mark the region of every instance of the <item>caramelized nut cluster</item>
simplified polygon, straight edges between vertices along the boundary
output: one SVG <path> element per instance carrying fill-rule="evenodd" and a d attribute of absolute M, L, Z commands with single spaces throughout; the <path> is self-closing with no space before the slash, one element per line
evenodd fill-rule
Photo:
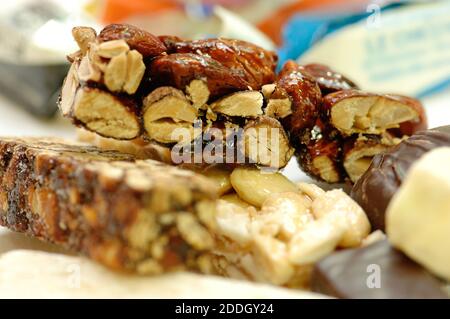
<path fill-rule="evenodd" d="M 64 115 L 70 117 L 76 124 L 105 137 L 124 140 L 142 139 L 162 144 L 170 148 L 176 145 L 187 146 L 188 155 L 195 152 L 194 145 L 201 144 L 201 158 L 220 162 L 249 163 L 280 169 L 287 164 L 295 151 L 301 167 L 313 177 L 329 183 L 354 182 L 367 170 L 373 156 L 399 143 L 402 139 L 427 126 L 425 112 L 420 102 L 414 99 L 397 95 L 366 93 L 346 77 L 324 65 L 316 64 L 299 65 L 289 60 L 276 76 L 277 55 L 245 41 L 226 39 L 184 40 L 174 36 L 155 36 L 148 32 L 127 24 L 114 24 L 106 27 L 97 35 L 93 29 L 85 27 L 74 28 L 73 35 L 81 49 L 69 57 L 72 64 L 61 94 L 61 108 Z M 204 149 L 215 149 L 211 154 L 203 154 Z M 188 134 L 177 134 L 180 130 Z M 222 143 L 213 142 L 220 138 Z"/>
<path fill-rule="evenodd" d="M 264 115 L 265 101 L 260 89 L 275 80 L 276 54 L 244 41 L 227 39 L 212 39 L 187 41 L 171 36 L 156 36 L 130 25 L 114 24 L 106 27 L 97 35 L 93 29 L 85 27 L 74 28 L 73 35 L 79 46 L 80 50 L 69 57 L 72 65 L 63 87 L 60 106 L 64 115 L 71 118 L 76 124 L 104 137 L 125 140 L 144 139 L 171 147 L 176 144 L 193 145 L 204 136 L 211 136 L 218 131 L 223 131 L 223 146 L 231 149 L 236 158 L 242 156 L 246 162 L 277 168 L 284 167 L 293 154 L 285 130 L 278 120 Z M 211 142 L 203 139 L 199 142 L 206 148 Z M 270 133 L 258 135 L 262 128 L 267 129 Z M 250 145 L 258 145 L 263 152 L 253 149 Z M 235 141 L 235 135 L 243 136 L 239 141 Z M 178 134 L 180 129 L 188 134 Z"/>
<path fill-rule="evenodd" d="M 362 91 L 349 79 L 325 66 L 317 64 L 301 66 L 292 61 L 288 61 L 279 74 L 274 87 L 266 90 L 269 99 L 267 111 L 280 120 L 289 134 L 291 143 L 296 149 L 298 161 L 302 168 L 314 178 L 330 183 L 336 183 L 348 180 L 355 183 L 369 167 L 372 157 L 399 143 L 403 138 L 427 127 L 426 118 L 423 106 L 418 100 L 402 96 L 374 94 Z"/>

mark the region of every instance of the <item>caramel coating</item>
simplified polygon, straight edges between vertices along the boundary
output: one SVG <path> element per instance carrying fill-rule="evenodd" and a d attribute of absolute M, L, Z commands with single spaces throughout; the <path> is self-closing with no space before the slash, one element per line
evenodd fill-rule
<path fill-rule="evenodd" d="M 264 84 L 272 83 L 275 79 L 275 69 L 277 61 L 277 55 L 273 52 L 267 51 L 251 43 L 239 40 L 219 38 L 221 39 L 210 39 L 191 41 L 185 41 L 174 44 L 174 50 L 178 53 L 195 53 L 204 56 L 208 56 L 217 61 L 237 74 L 241 75 L 248 83 L 251 88 L 258 91 Z"/>
<path fill-rule="evenodd" d="M 340 73 L 333 70 L 329 67 L 325 65 L 313 63 L 314 64 L 308 64 L 304 66 L 305 69 L 316 81 L 318 83 L 322 93 L 324 95 L 337 91 L 351 89 L 358 89 L 358 85 Z"/>
<path fill-rule="evenodd" d="M 279 74 L 276 83 L 277 86 L 272 96 L 279 99 L 289 97 L 292 103 L 292 114 L 283 120 L 283 124 L 290 133 L 292 142 L 296 145 L 309 141 L 309 129 L 313 127 L 319 114 L 319 108 L 321 101 L 321 91 L 316 81 L 306 72 L 304 68 L 292 61 L 288 61 Z"/>
<path fill-rule="evenodd" d="M 100 42 L 104 42 L 114 40 L 124 39 L 131 48 L 136 50 L 142 54 L 144 58 L 157 56 L 168 50 L 162 41 L 157 37 L 150 33 L 146 31 L 131 25 L 127 24 L 110 24 L 103 29 L 100 33 L 97 38 Z"/>
<path fill-rule="evenodd" d="M 174 53 L 176 54 L 164 55 L 157 58 L 150 64 L 150 77 L 152 82 L 161 85 L 173 86 L 183 90 L 193 79 L 205 79 L 212 97 L 217 97 L 240 90 L 244 90 L 248 88 L 249 84 L 243 76 L 226 67 L 220 63 L 213 59 L 208 57 L 190 53 Z"/>

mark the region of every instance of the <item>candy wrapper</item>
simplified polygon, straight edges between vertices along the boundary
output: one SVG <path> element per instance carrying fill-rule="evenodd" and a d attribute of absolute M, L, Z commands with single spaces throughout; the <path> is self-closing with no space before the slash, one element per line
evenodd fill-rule
<path fill-rule="evenodd" d="M 301 64 L 316 62 L 327 64 L 353 78 L 357 78 L 360 86 L 367 90 L 382 92 L 394 92 L 421 98 L 441 90 L 449 85 L 450 66 L 448 62 L 450 50 L 446 44 L 450 38 L 448 28 L 450 4 L 448 1 L 395 1 L 385 8 L 380 1 L 368 3 L 355 13 L 354 11 L 335 15 L 304 12 L 293 17 L 284 30 L 284 45 L 280 51 L 281 62 L 288 58 L 298 58 Z M 303 36 L 297 31 L 302 30 Z"/>

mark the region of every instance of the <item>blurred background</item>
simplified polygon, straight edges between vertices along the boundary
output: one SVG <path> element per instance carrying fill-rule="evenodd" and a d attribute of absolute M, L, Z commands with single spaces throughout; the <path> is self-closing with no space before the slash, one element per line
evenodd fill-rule
<path fill-rule="evenodd" d="M 352 0 L 117 0 L 16 0 L 2 3 L 0 11 L 0 135 L 52 135 L 66 137 L 75 137 L 74 128 L 57 114 L 57 98 L 67 67 L 66 55 L 77 50 L 76 45 L 71 36 L 72 27 L 78 25 L 88 25 L 100 30 L 104 25 L 115 22 L 126 22 L 142 27 L 157 35 L 168 34 L 190 39 L 222 36 L 246 40 L 279 52 L 280 66 L 289 59 L 305 62 L 318 62 L 327 64 L 346 75 L 367 91 L 398 93 L 418 97 L 425 103 L 431 127 L 450 123 L 450 1 Z"/>

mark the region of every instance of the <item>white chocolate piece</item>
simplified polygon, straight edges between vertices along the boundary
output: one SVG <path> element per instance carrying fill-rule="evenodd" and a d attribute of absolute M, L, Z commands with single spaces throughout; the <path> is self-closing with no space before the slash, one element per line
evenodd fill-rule
<path fill-rule="evenodd" d="M 401 250 L 411 258 L 424 266 L 439 277 L 450 280 L 450 160 L 450 147 L 436 149 L 426 154 L 412 166 L 407 177 L 399 190 L 393 198 L 387 210 L 386 221 L 387 235 L 393 245 Z"/>

